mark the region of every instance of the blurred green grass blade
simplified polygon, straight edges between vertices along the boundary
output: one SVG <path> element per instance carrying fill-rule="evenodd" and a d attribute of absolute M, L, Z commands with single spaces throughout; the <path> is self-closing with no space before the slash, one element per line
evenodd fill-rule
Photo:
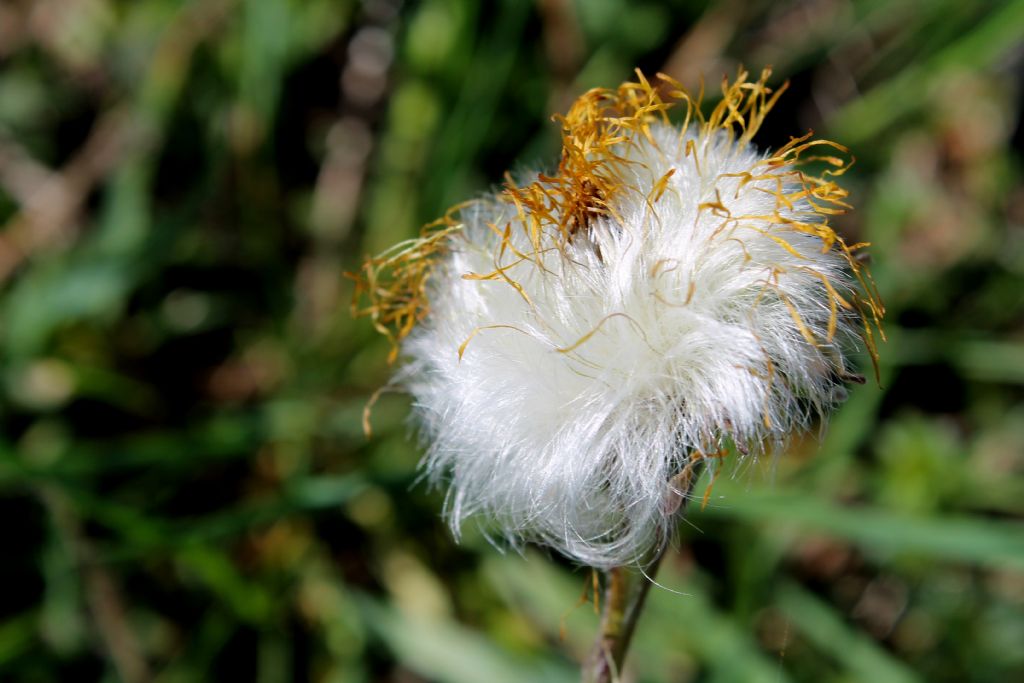
<path fill-rule="evenodd" d="M 248 414 L 222 414 L 178 432 L 157 432 L 124 438 L 93 442 L 84 440 L 67 444 L 53 461 L 43 464 L 29 462 L 16 453 L 11 445 L 0 441 L 0 492 L 6 487 L 17 488 L 29 481 L 61 481 L 70 486 L 71 481 L 119 472 L 156 467 L 169 476 L 190 471 L 199 463 L 210 465 L 232 460 L 250 458 L 254 449 L 265 437 L 259 417 Z M 335 483 L 316 484 L 310 481 L 296 486 L 312 486 L 309 490 L 296 493 L 301 496 L 330 498 Z"/>
<path fill-rule="evenodd" d="M 352 597 L 368 625 L 387 645 L 400 661 L 417 673 L 439 683 L 521 683 L 527 681 L 534 683 L 568 683 L 579 680 L 576 671 L 564 663 L 552 661 L 531 661 L 509 654 L 475 633 L 452 621 L 428 620 L 404 614 L 365 595 L 353 593 Z"/>
<path fill-rule="evenodd" d="M 874 683 L 921 683 L 921 679 L 902 662 L 894 658 L 867 636 L 851 628 L 834 609 L 796 584 L 786 583 L 777 591 L 777 605 L 794 623 L 799 630 L 810 642 L 842 664 L 852 675 L 850 680 L 867 681 Z"/>
<path fill-rule="evenodd" d="M 52 465 L 48 470 L 55 476 L 67 477 L 82 476 L 148 467 L 158 467 L 166 473 L 192 469 L 199 463 L 208 465 L 230 459 L 251 457 L 254 448 L 264 440 L 263 422 L 257 415 L 222 413 L 202 422 L 180 430 L 150 433 L 97 443 L 82 441 L 74 444 L 72 452 Z"/>
<path fill-rule="evenodd" d="M 258 663 L 257 667 L 258 675 L 256 683 L 278 683 L 289 679 L 290 663 L 294 656 L 289 636 L 274 629 L 262 632 L 258 649 Z"/>
<path fill-rule="evenodd" d="M 652 587 L 647 607 L 641 618 L 628 661 L 628 666 L 640 672 L 641 678 L 662 676 L 680 665 L 680 651 L 690 653 L 718 676 L 716 680 L 740 683 L 783 683 L 788 679 L 775 663 L 763 654 L 748 630 L 736 622 L 733 617 L 716 609 L 705 593 L 699 577 L 688 580 L 672 573 L 671 568 L 667 567 L 657 578 L 662 585 Z M 525 558 L 510 556 L 489 558 L 484 569 L 495 589 L 501 592 L 512 608 L 526 610 L 551 639 L 559 638 L 562 632 L 578 653 L 586 653 L 596 631 L 596 617 L 592 616 L 591 605 L 579 605 L 580 592 L 588 578 L 586 574 L 571 576 L 557 569 L 547 560 L 536 555 Z"/>
<path fill-rule="evenodd" d="M 174 2 L 164 7 L 160 13 L 168 15 L 157 20 L 161 30 L 142 77 L 137 82 L 138 88 L 135 94 L 135 102 L 139 114 L 151 125 L 154 132 L 166 131 L 168 120 L 189 76 L 194 50 L 220 28 L 237 0 L 192 0 L 188 2 Z M 153 9 L 151 5 L 140 10 Z"/>
<path fill-rule="evenodd" d="M 978 24 L 932 58 L 903 68 L 894 76 L 848 104 L 835 115 L 829 123 L 829 129 L 846 144 L 855 145 L 867 142 L 922 105 L 927 106 L 929 92 L 935 84 L 957 69 L 970 70 L 988 67 L 1008 51 L 1021 43 L 1024 24 L 1024 0 L 1012 0 L 995 9 Z"/>
<path fill-rule="evenodd" d="M 38 619 L 38 614 L 33 610 L 10 617 L 6 617 L 0 624 L 0 668 L 23 655 L 33 648 L 36 638 L 36 626 Z"/>
<path fill-rule="evenodd" d="M 490 36 L 475 36 L 481 43 L 479 58 L 473 60 L 462 82 L 462 87 L 455 105 L 447 115 L 437 137 L 445 142 L 436 149 L 434 164 L 443 172 L 429 174 L 425 180 L 423 194 L 430 215 L 441 215 L 446 208 L 462 200 L 467 192 L 479 192 L 482 188 L 470 187 L 468 176 L 473 159 L 484 145 L 493 124 L 501 96 L 506 89 L 522 45 L 522 36 L 529 17 L 529 4 L 511 0 L 503 0 L 496 4 L 500 15 Z"/>
<path fill-rule="evenodd" d="M 176 523 L 172 535 L 180 543 L 192 543 L 213 542 L 238 535 L 305 511 L 339 507 L 353 498 L 365 489 L 366 483 L 362 478 L 341 476 L 319 476 L 304 478 L 287 486 L 280 496 L 236 506 L 223 512 L 196 520 Z"/>
<path fill-rule="evenodd" d="M 291 3 L 288 10 L 290 16 L 289 49 L 290 57 L 294 60 L 315 55 L 322 50 L 328 42 L 337 38 L 350 22 L 354 3 L 335 0 L 304 0 L 300 3 Z"/>
<path fill-rule="evenodd" d="M 286 489 L 286 496 L 293 505 L 301 509 L 309 509 L 328 508 L 344 504 L 363 491 L 366 486 L 366 482 L 362 477 L 354 475 L 321 475 L 306 477 L 290 482 Z"/>
<path fill-rule="evenodd" d="M 232 638 L 237 636 L 239 626 L 224 611 L 216 609 L 208 609 L 191 624 L 192 628 L 189 634 L 189 647 L 168 662 L 160 671 L 154 683 L 189 683 L 208 680 L 215 661 L 230 644 Z"/>
<path fill-rule="evenodd" d="M 254 117 L 257 135 L 261 137 L 272 127 L 285 70 L 291 24 L 291 15 L 287 0 L 246 0 L 243 6 L 243 59 L 239 77 L 239 95 L 248 115 Z"/>
<path fill-rule="evenodd" d="M 153 416 L 159 405 L 159 389 L 140 381 L 128 374 L 109 370 L 99 366 L 80 363 L 73 366 L 74 382 L 77 396 L 97 399 L 132 414 Z"/>
<path fill-rule="evenodd" d="M 879 369 L 880 386 L 856 386 L 851 388 L 849 398 L 829 422 L 825 438 L 819 450 L 824 455 L 811 461 L 801 474 L 813 482 L 813 489 L 822 493 L 839 490 L 844 484 L 854 464 L 854 457 L 863 443 L 871 438 L 871 427 L 875 422 L 895 371 L 892 365 L 883 363 Z"/>
<path fill-rule="evenodd" d="M 194 577 L 207 589 L 222 600 L 240 620 L 255 625 L 263 624 L 269 621 L 280 604 L 267 584 L 243 576 L 225 550 L 199 546 L 191 546 L 176 554 L 176 560 L 185 575 Z"/>
<path fill-rule="evenodd" d="M 165 549 L 184 572 L 219 598 L 241 620 L 251 624 L 263 624 L 272 618 L 277 601 L 266 584 L 244 576 L 228 554 L 228 548 L 214 545 L 216 540 L 266 524 L 294 513 L 302 505 L 317 507 L 339 505 L 362 490 L 360 480 L 336 477 L 321 481 L 305 481 L 294 487 L 294 499 L 276 498 L 189 522 L 176 524 L 144 515 L 137 508 L 87 494 L 83 490 L 67 489 L 66 493 L 73 502 L 77 511 L 84 519 L 101 523 L 119 534 L 119 543 L 108 544 L 113 547 L 102 554 L 106 562 L 122 561 L 141 556 L 154 560 Z"/>
<path fill-rule="evenodd" d="M 550 638 L 563 638 L 579 655 L 586 652 L 597 624 L 591 605 L 581 605 L 579 601 L 582 590 L 589 580 L 589 572 L 572 575 L 556 570 L 547 558 L 532 552 L 525 557 L 506 555 L 488 557 L 483 566 L 483 572 L 491 585 L 511 608 L 527 615 Z"/>
<path fill-rule="evenodd" d="M 696 510 L 690 514 L 690 520 L 699 526 L 703 517 L 721 517 L 738 519 L 761 525 L 792 524 L 803 529 L 823 532 L 849 539 L 867 550 L 889 554 L 905 553 L 922 555 L 958 562 L 966 562 L 996 568 L 1024 570 L 1024 524 L 974 517 L 918 517 L 866 506 L 846 507 L 797 491 L 774 490 L 770 492 L 741 489 L 736 483 L 721 481 L 715 484 L 716 501 L 702 511 Z"/>
<path fill-rule="evenodd" d="M 14 356 L 29 356 L 41 352 L 53 331 L 75 320 L 112 315 L 122 305 L 137 277 L 140 260 L 138 252 L 143 247 L 151 225 L 151 189 L 157 158 L 148 145 L 140 145 L 139 149 L 118 168 L 108 185 L 99 230 L 79 249 L 68 256 L 33 265 L 17 282 L 6 298 L 0 316 L 6 348 Z M 160 45 L 153 53 L 132 105 L 136 125 L 144 128 L 151 138 L 159 138 L 166 130 L 166 123 L 184 88 L 195 43 L 181 39 L 180 33 L 191 17 L 202 10 L 202 4 L 194 1 L 181 10 L 164 34 Z"/>
<path fill-rule="evenodd" d="M 11 357 L 22 358 L 40 353 L 44 348 L 52 332 L 69 321 L 111 313 L 123 299 L 128 288 L 128 274 L 124 263 L 106 259 L 73 258 L 67 262 L 63 259 L 34 265 L 12 288 L 6 297 L 0 317 L 2 321 L 4 346 Z"/>
<path fill-rule="evenodd" d="M 689 647 L 714 675 L 714 680 L 723 683 L 785 683 L 790 680 L 780 663 L 762 651 L 754 638 L 750 625 L 716 608 L 707 593 L 700 588 L 704 582 L 696 575 L 686 578 L 673 574 L 670 568 L 657 577 L 664 588 L 657 586 L 652 587 L 648 607 L 638 627 L 637 640 L 646 642 L 651 652 L 657 650 L 670 653 L 681 647 Z M 645 649 L 643 657 L 652 656 Z"/>
<path fill-rule="evenodd" d="M 81 489 L 69 488 L 65 492 L 73 501 L 79 514 L 86 519 L 99 523 L 118 533 L 126 543 L 126 550 L 129 556 L 143 553 L 153 554 L 162 549 L 169 550 L 219 541 L 259 528 L 303 511 L 341 506 L 364 490 L 365 482 L 361 477 L 331 476 L 303 477 L 285 486 L 280 495 L 271 495 L 255 501 L 243 502 L 222 512 L 190 519 L 165 520 L 145 514 L 137 507 L 87 493 Z M 124 553 L 107 553 L 108 559 L 125 559 Z"/>
<path fill-rule="evenodd" d="M 890 336 L 890 353 L 886 363 L 902 365 L 912 365 L 944 362 L 953 365 L 966 377 L 974 380 L 1015 384 L 1024 384 L 1024 343 L 994 338 L 979 332 L 971 335 L 960 333 L 954 334 L 939 330 L 905 329 L 894 328 L 887 330 Z"/>
<path fill-rule="evenodd" d="M 995 339 L 978 338 L 971 340 L 960 340 L 952 342 L 950 352 L 950 359 L 953 364 L 961 369 L 965 376 L 978 380 L 997 382 L 1024 384 L 1024 344 Z"/>
<path fill-rule="evenodd" d="M 99 218 L 99 228 L 93 239 L 86 243 L 82 251 L 84 256 L 99 255 L 132 263 L 130 257 L 138 253 L 144 245 L 152 224 L 151 186 L 155 170 L 155 160 L 136 156 L 116 171 L 106 186 Z"/>
<path fill-rule="evenodd" d="M 45 587 L 37 626 L 42 636 L 58 654 L 67 655 L 89 645 L 90 631 L 81 578 L 76 571 L 75 560 L 66 538 L 56 526 L 52 524 L 47 539 L 47 543 L 40 561 Z"/>

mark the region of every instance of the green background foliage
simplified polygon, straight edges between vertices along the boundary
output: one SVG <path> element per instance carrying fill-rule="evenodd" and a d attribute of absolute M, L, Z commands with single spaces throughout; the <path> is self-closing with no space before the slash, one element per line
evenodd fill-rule
<path fill-rule="evenodd" d="M 694 88 L 705 73 L 711 102 L 721 75 L 769 64 L 792 84 L 758 137 L 761 146 L 777 146 L 809 129 L 850 146 L 858 162 L 847 178 L 857 210 L 839 221 L 849 241 L 872 241 L 873 271 L 889 310 L 879 385 L 856 386 L 822 439 L 810 434 L 772 462 L 728 464 L 703 509 L 695 505 L 662 570 L 635 642 L 629 681 L 873 681 L 1024 681 L 1024 185 L 1022 181 L 1022 2 L 873 0 L 702 2 L 393 0 L 36 0 L 0 2 L 0 508 L 6 533 L 0 576 L 0 679 L 15 681 L 437 681 L 446 683 L 571 681 L 596 627 L 593 608 L 578 602 L 591 574 L 536 550 L 501 554 L 473 527 L 457 546 L 439 517 L 443 496 L 417 480 L 419 447 L 407 422 L 408 399 L 385 394 L 374 409 L 371 439 L 360 428 L 363 406 L 388 377 L 386 342 L 347 314 L 351 288 L 343 273 L 458 202 L 500 184 L 504 170 L 554 163 L 558 129 L 547 119 L 585 89 L 663 70 Z"/>

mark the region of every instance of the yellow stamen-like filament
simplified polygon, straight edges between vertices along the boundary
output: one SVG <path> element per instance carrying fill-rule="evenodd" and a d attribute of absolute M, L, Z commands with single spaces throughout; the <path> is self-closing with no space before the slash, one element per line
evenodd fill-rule
<path fill-rule="evenodd" d="M 774 89 L 767 85 L 771 70 L 765 69 L 755 81 L 741 68 L 733 81 L 722 79 L 722 98 L 706 117 L 702 111 L 703 83 L 696 97 L 669 77 L 659 73 L 653 84 L 637 70 L 637 81 L 624 83 L 615 89 L 593 89 L 580 96 L 566 114 L 553 117 L 561 125 L 562 151 L 557 171 L 520 186 L 508 175 L 500 199 L 511 207 L 515 216 L 501 228 L 490 226 L 498 236 L 493 272 L 464 274 L 465 280 L 500 281 L 514 288 L 530 306 L 530 297 L 510 272 L 519 264 L 532 262 L 543 268 L 540 257 L 552 249 L 563 250 L 579 235 L 588 235 L 595 218 L 622 222 L 616 212 L 617 198 L 625 192 L 639 192 L 651 210 L 669 188 L 675 168 L 660 176 L 650 188 L 634 188 L 627 183 L 628 147 L 641 139 L 659 148 L 650 126 L 669 122 L 668 112 L 677 105 L 686 110 L 679 140 L 685 158 L 691 158 L 699 175 L 702 143 L 724 133 L 736 144 L 748 145 L 788 84 Z M 719 176 L 739 179 L 737 192 L 750 183 L 770 181 L 775 189 L 756 188 L 775 197 L 775 211 L 760 215 L 732 215 L 720 196 L 697 207 L 723 219 L 722 232 L 729 226 L 751 228 L 772 240 L 792 255 L 803 258 L 779 232 L 787 230 L 814 236 L 821 240 L 823 253 L 836 248 L 860 286 L 845 299 L 822 273 L 807 270 L 820 280 L 828 296 L 830 312 L 826 341 L 831 342 L 837 326 L 838 308 L 856 311 L 863 321 L 862 337 L 878 373 L 875 329 L 884 341 L 881 325 L 884 309 L 866 267 L 854 255 L 867 244 L 846 245 L 829 224 L 828 217 L 848 211 L 847 191 L 835 182 L 853 165 L 847 148 L 837 143 L 815 138 L 811 132 L 792 139 L 744 172 Z M 423 227 L 420 236 L 366 261 L 357 275 L 353 314 L 370 317 L 375 327 L 393 343 L 390 361 L 396 359 L 398 345 L 429 312 L 428 282 L 432 269 L 464 228 L 456 216 L 473 201 L 453 207 L 440 219 Z M 783 299 L 801 336 L 816 347 L 819 343 L 790 301 Z M 809 163 L 828 166 L 819 177 L 800 170 Z M 559 351 L 575 350 L 597 331 L 592 332 Z M 458 350 L 460 358 L 473 335 L 497 325 L 477 328 Z M 502 262 L 507 252 L 515 258 L 509 263 Z M 818 153 L 824 147 L 839 154 Z M 521 231 L 525 241 L 516 238 L 515 231 Z M 797 205 L 805 207 L 799 215 L 794 211 Z"/>

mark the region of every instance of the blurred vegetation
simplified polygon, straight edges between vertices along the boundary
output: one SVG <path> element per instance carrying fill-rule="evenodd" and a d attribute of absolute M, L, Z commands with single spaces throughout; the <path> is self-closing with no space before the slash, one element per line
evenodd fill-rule
<path fill-rule="evenodd" d="M 597 619 L 578 599 L 591 576 L 541 553 L 501 554 L 471 529 L 458 547 L 439 518 L 442 495 L 417 482 L 418 448 L 406 422 L 407 399 L 385 394 L 373 411 L 374 438 L 361 434 L 362 407 L 388 376 L 385 342 L 346 313 L 351 289 L 342 273 L 457 202 L 499 183 L 504 171 L 554 159 L 557 139 L 549 117 L 584 89 L 662 70 L 688 84 L 769 63 L 791 85 L 758 140 L 773 147 L 808 129 L 851 146 L 859 162 L 848 177 L 857 211 L 841 221 L 846 236 L 873 242 L 873 270 L 890 312 L 879 386 L 856 387 L 822 440 L 810 437 L 773 463 L 746 464 L 716 482 L 709 505 L 683 523 L 637 637 L 630 666 L 636 681 L 1024 681 L 1024 133 L 1021 126 L 1024 1 L 797 0 L 634 2 L 623 0 L 421 0 L 4 0 L 0 10 L 0 507 L 8 529 L 0 574 L 0 679 L 14 681 L 434 681 L 456 683 L 576 680 L 575 663 L 589 645 Z"/>

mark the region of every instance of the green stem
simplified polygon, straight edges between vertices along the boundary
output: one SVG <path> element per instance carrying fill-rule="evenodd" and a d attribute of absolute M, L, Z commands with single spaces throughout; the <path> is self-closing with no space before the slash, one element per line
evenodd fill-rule
<path fill-rule="evenodd" d="M 661 544 L 642 572 L 631 570 L 621 566 L 611 568 L 605 574 L 605 586 L 599 632 L 589 655 L 583 664 L 581 683 L 614 683 L 618 681 L 628 649 L 658 569 L 669 545 L 667 541 Z M 679 489 L 682 495 L 677 515 L 682 516 L 685 512 L 691 491 L 699 476 L 698 467 L 691 467 L 684 472 L 685 477 Z"/>

